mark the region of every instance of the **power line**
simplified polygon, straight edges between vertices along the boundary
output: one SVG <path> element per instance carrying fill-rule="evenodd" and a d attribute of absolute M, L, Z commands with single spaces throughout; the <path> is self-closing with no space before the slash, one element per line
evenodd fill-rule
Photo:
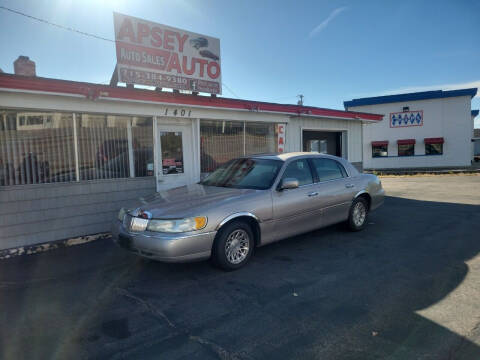
<path fill-rule="evenodd" d="M 61 29 L 77 33 L 82 35 L 87 36 L 101 40 L 112 42 L 116 41 L 106 38 L 93 34 L 82 31 L 76 29 L 51 22 L 47 20 L 36 17 L 13 9 L 0 5 L 0 9 L 19 15 L 41 22 L 48 25 L 54 26 Z M 222 84 L 232 95 L 238 99 L 241 98 L 223 82 Z"/>
<path fill-rule="evenodd" d="M 54 26 L 61 29 L 73 32 L 101 40 L 112 42 L 116 41 L 106 38 L 93 34 L 82 31 L 69 27 L 50 22 L 50 21 L 29 15 L 22 12 L 5 7 L 0 5 L 0 9 L 2 9 L 8 11 L 12 13 L 26 17 L 43 23 Z"/>
<path fill-rule="evenodd" d="M 297 98 L 297 96 L 293 95 L 289 96 L 287 96 L 276 98 L 270 99 L 270 101 L 278 101 L 282 100 L 291 99 Z"/>
<path fill-rule="evenodd" d="M 222 81 L 222 84 L 232 95 L 238 99 L 240 99 L 240 97 L 233 91 L 224 83 Z"/>

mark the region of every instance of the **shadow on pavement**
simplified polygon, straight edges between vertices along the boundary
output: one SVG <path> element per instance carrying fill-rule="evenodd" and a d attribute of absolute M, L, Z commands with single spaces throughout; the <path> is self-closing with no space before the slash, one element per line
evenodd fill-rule
<path fill-rule="evenodd" d="M 239 271 L 227 273 L 211 267 L 208 262 L 188 264 L 163 264 L 142 259 L 118 249 L 108 240 L 0 262 L 0 357 L 6 359 L 29 358 L 107 358 L 111 357 L 189 359 L 201 358 L 278 359 L 480 359 L 480 347 L 470 340 L 417 313 L 436 306 L 439 319 L 448 312 L 458 314 L 458 323 L 450 317 L 445 321 L 468 330 L 470 339 L 480 340 L 480 328 L 470 324 L 480 311 L 468 305 L 476 301 L 460 295 L 452 300 L 459 306 L 454 309 L 443 307 L 442 300 L 460 288 L 467 276 L 470 282 L 480 281 L 480 275 L 470 270 L 467 261 L 475 261 L 480 249 L 480 206 L 411 200 L 389 196 L 384 207 L 371 214 L 368 227 L 360 233 L 350 233 L 338 225 L 296 237 L 258 249 L 250 264 Z"/>

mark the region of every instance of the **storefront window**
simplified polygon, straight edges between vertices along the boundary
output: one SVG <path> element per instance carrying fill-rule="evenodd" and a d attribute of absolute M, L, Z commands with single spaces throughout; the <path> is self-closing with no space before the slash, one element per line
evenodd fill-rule
<path fill-rule="evenodd" d="M 272 153 L 276 152 L 276 144 L 277 146 L 275 131 L 275 124 L 271 123 L 254 123 L 246 122 L 245 125 L 246 136 L 245 137 L 245 146 L 246 154 L 244 155 L 249 155 L 263 153 Z"/>
<path fill-rule="evenodd" d="M 49 183 L 63 181 L 75 181 L 75 166 L 73 132 L 73 114 L 53 112 L 20 111 L 0 110 L 0 186 Z"/>
<path fill-rule="evenodd" d="M 88 180 L 118 178 L 129 177 L 129 169 L 128 138 L 127 129 L 130 118 L 125 116 L 120 116 L 97 114 L 77 114 L 76 118 L 78 142 L 79 160 L 80 180 Z"/>
<path fill-rule="evenodd" d="M 133 177 L 153 176 L 153 131 L 152 118 L 123 116 L 99 114 L 76 114 L 79 161 L 79 180 L 89 180 L 119 178 L 131 177 L 130 160 L 131 155 L 133 160 Z M 128 129 L 131 125 L 131 145 L 129 145 Z M 130 156 L 130 146 L 133 151 Z"/>
<path fill-rule="evenodd" d="M 413 156 L 414 154 L 414 144 L 398 144 L 398 156 Z"/>
<path fill-rule="evenodd" d="M 428 143 L 426 144 L 425 145 L 425 154 L 428 155 L 442 155 L 443 153 L 443 143 Z"/>
<path fill-rule="evenodd" d="M 72 113 L 28 111 L 0 110 L 0 186 L 65 182 L 80 180 L 88 180 L 148 176 L 153 176 L 153 121 L 151 117 L 135 117 L 100 114 L 75 114 L 76 129 L 74 129 L 74 118 Z M 133 170 L 130 166 L 130 159 L 133 159 Z M 76 161 L 76 150 L 78 157 L 78 165 Z"/>
<path fill-rule="evenodd" d="M 244 136 L 243 132 L 244 126 L 244 122 L 232 121 L 201 120 L 200 127 L 201 173 L 206 173 L 211 172 L 221 165 L 234 158 L 239 157 L 244 155 Z"/>
<path fill-rule="evenodd" d="M 276 127 L 274 123 L 261 123 L 229 121 L 201 120 L 200 128 L 201 168 L 201 173 L 208 173 L 214 170 L 220 165 L 225 163 L 231 159 L 246 155 L 250 155 L 262 153 L 272 153 L 276 152 L 277 140 Z"/>
<path fill-rule="evenodd" d="M 132 140 L 135 177 L 154 176 L 153 138 L 153 118 L 149 117 L 132 117 Z"/>
<path fill-rule="evenodd" d="M 160 142 L 162 158 L 162 170 L 164 175 L 171 174 L 177 174 L 185 172 L 184 171 L 183 155 L 182 132 L 166 132 L 162 131 L 160 134 Z"/>
<path fill-rule="evenodd" d="M 372 145 L 372 157 L 387 157 L 388 155 L 388 145 Z"/>

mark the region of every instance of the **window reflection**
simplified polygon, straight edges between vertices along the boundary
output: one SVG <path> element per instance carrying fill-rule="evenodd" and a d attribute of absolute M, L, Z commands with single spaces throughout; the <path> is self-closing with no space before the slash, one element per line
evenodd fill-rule
<path fill-rule="evenodd" d="M 162 170 L 164 175 L 171 174 L 176 174 L 185 172 L 184 171 L 183 155 L 182 132 L 172 132 L 160 131 L 160 139 L 162 158 Z"/>
<path fill-rule="evenodd" d="M 119 178 L 153 176 L 153 131 L 152 118 L 97 114 L 76 114 L 79 160 L 80 180 L 89 180 Z M 131 142 L 133 161 L 133 174 L 130 174 L 130 159 L 128 133 L 130 123 L 132 136 Z"/>
<path fill-rule="evenodd" d="M 132 122 L 132 132 L 134 155 L 134 165 L 135 177 L 154 176 L 153 146 L 153 118 L 149 117 L 133 117 Z"/>
<path fill-rule="evenodd" d="M 412 144 L 399 144 L 398 147 L 398 156 L 413 156 L 414 154 L 414 145 Z"/>
<path fill-rule="evenodd" d="M 47 183 L 61 181 L 75 181 L 75 166 L 73 132 L 73 115 L 68 113 L 24 111 L 0 110 L 0 186 Z"/>
<path fill-rule="evenodd" d="M 276 128 L 274 123 L 262 123 L 235 121 L 209 120 L 201 120 L 200 127 L 201 173 L 207 173 L 212 172 L 219 166 L 227 162 L 232 159 L 246 155 L 265 153 L 276 153 L 277 139 Z"/>
<path fill-rule="evenodd" d="M 128 133 L 127 132 L 129 117 L 100 114 L 77 114 L 76 118 L 79 156 L 80 180 L 91 180 L 129 177 Z"/>
<path fill-rule="evenodd" d="M 249 155 L 263 153 L 272 153 L 276 152 L 276 148 L 277 144 L 275 130 L 275 124 L 271 123 L 254 123 L 246 122 L 245 125 L 246 136 L 245 137 L 245 155 Z"/>
<path fill-rule="evenodd" d="M 425 154 L 428 155 L 442 155 L 443 153 L 443 143 L 432 143 L 430 144 L 425 144 Z"/>
<path fill-rule="evenodd" d="M 244 126 L 243 122 L 235 121 L 227 121 L 201 120 L 200 126 L 201 140 L 200 138 L 201 161 L 201 173 L 207 173 L 212 172 L 219 166 L 233 159 L 244 155 L 244 137 L 243 130 Z"/>
<path fill-rule="evenodd" d="M 72 113 L 7 110 L 0 109 L 0 186 L 77 181 L 75 154 L 74 123 Z M 79 180 L 88 180 L 150 176 L 154 176 L 153 159 L 153 119 L 149 117 L 137 117 L 100 114 L 76 114 L 76 122 Z M 131 124 L 131 139 L 129 143 L 128 129 Z M 130 159 L 133 159 L 133 172 L 130 166 Z"/>

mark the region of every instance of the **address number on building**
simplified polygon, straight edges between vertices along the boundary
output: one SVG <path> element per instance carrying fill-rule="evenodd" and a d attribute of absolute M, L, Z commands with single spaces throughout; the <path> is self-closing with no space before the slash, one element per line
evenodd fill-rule
<path fill-rule="evenodd" d="M 166 108 L 164 114 L 166 116 L 170 116 L 187 117 L 191 117 L 191 112 L 193 111 L 186 109 L 168 108 Z"/>

